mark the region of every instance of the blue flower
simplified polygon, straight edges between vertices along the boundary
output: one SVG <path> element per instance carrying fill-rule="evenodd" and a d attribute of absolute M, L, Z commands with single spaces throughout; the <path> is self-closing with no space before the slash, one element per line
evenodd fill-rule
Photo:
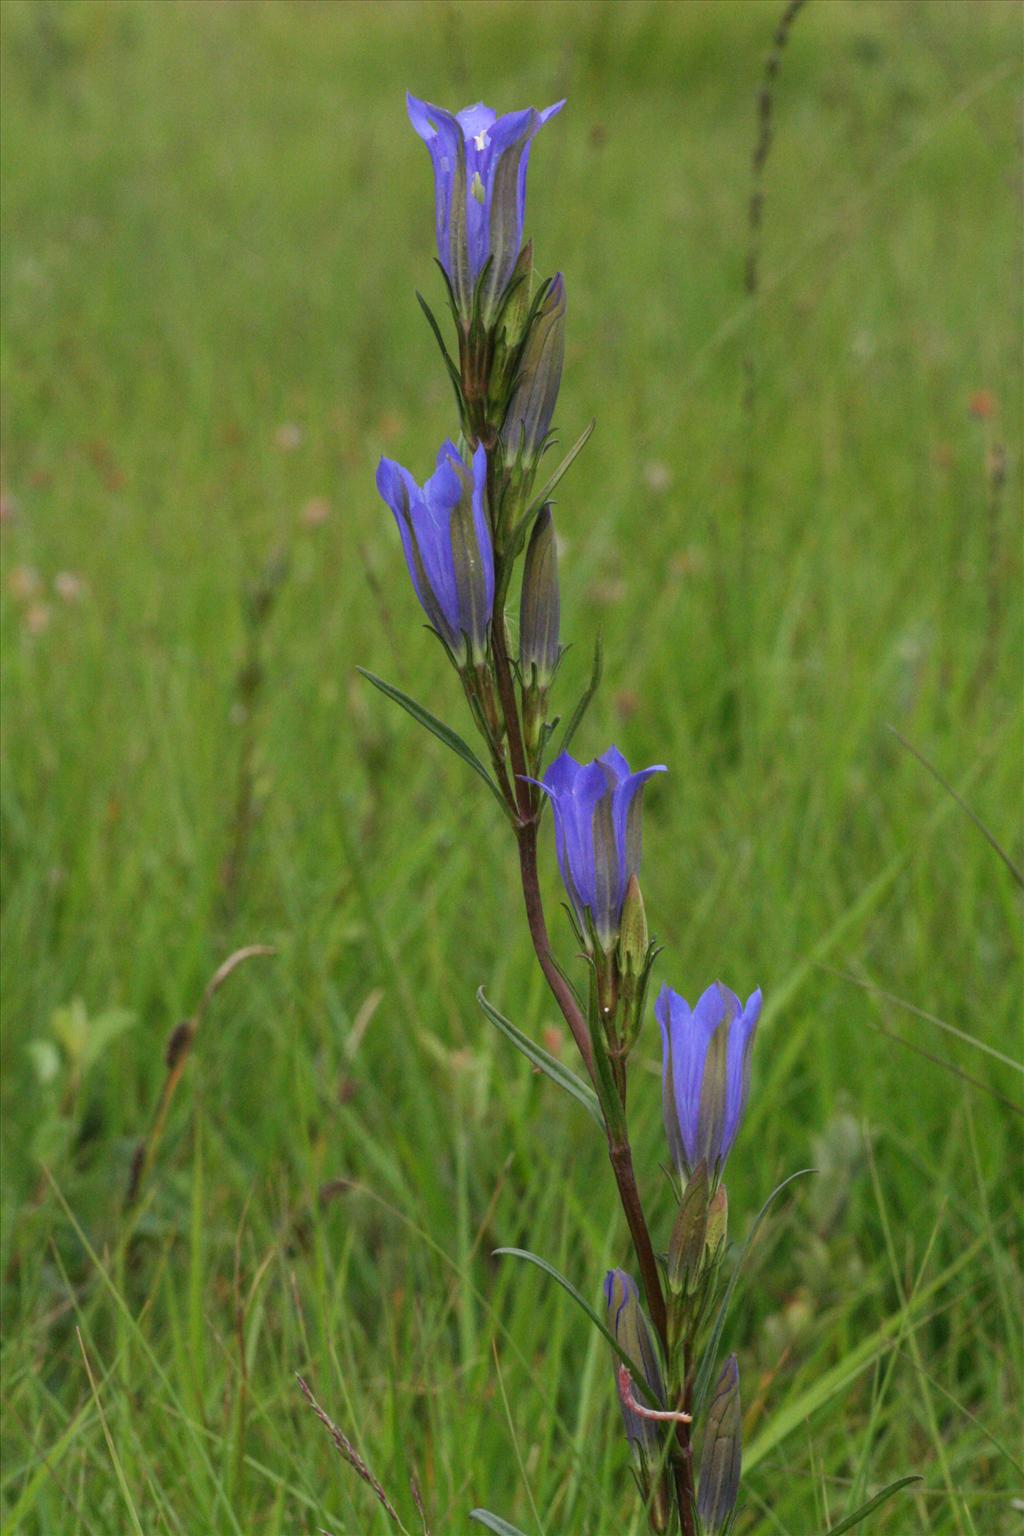
<path fill-rule="evenodd" d="M 642 786 L 652 774 L 667 770 L 660 764 L 632 774 L 624 756 L 614 747 L 586 766 L 564 752 L 550 764 L 540 785 L 552 801 L 555 822 L 556 848 L 563 881 L 588 946 L 592 930 L 607 954 L 615 948 L 623 903 L 630 876 L 638 872 L 641 852 L 641 818 Z"/>
<path fill-rule="evenodd" d="M 391 459 L 381 458 L 376 479 L 378 491 L 396 517 L 414 589 L 430 622 L 460 667 L 482 661 L 486 650 L 494 593 L 494 568 L 492 542 L 485 504 L 488 456 L 481 445 L 467 467 L 451 441 L 445 441 L 438 454 L 435 472 L 421 488 L 406 469 Z"/>
<path fill-rule="evenodd" d="M 493 258 L 481 292 L 483 319 L 488 324 L 509 283 L 522 245 L 525 210 L 526 175 L 531 141 L 542 125 L 565 105 L 563 100 L 541 112 L 531 108 L 499 117 L 480 102 L 454 114 L 407 94 L 407 107 L 412 126 L 429 148 L 435 172 L 437 245 L 440 262 L 449 279 L 459 313 L 467 319 L 472 311 L 474 288 L 489 258 Z"/>
<path fill-rule="evenodd" d="M 639 1370 L 659 1409 L 663 1409 L 666 1401 L 665 1390 L 658 1355 L 650 1325 L 642 1308 L 637 1285 L 629 1274 L 620 1268 L 607 1272 L 604 1288 L 608 1329 L 620 1347 Z M 660 1437 L 656 1422 L 643 1417 L 625 1400 L 620 1386 L 619 1394 L 625 1430 L 630 1449 L 642 1464 L 649 1455 L 657 1456 Z M 616 1380 L 619 1381 L 619 1361 L 616 1357 Z"/>
<path fill-rule="evenodd" d="M 682 996 L 663 986 L 655 1006 L 663 1037 L 663 1105 L 666 1131 L 676 1169 L 687 1178 L 703 1160 L 711 1177 L 719 1176 L 742 1121 L 748 1091 L 749 1059 L 762 1003 L 761 990 L 755 990 L 744 1007 L 733 992 L 718 981 L 706 990 L 692 1010 Z"/>

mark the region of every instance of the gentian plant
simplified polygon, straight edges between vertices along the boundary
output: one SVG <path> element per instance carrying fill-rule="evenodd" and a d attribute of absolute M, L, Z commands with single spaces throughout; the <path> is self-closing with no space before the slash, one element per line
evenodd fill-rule
<path fill-rule="evenodd" d="M 451 350 L 435 314 L 419 294 L 456 396 L 459 436 L 441 447 L 434 472 L 423 485 L 392 460 L 381 459 L 377 487 L 397 522 L 415 594 L 455 670 L 484 749 L 482 757 L 455 730 L 387 682 L 365 675 L 464 760 L 488 786 L 504 814 L 517 847 L 526 919 L 536 957 L 582 1059 L 578 1076 L 502 1016 L 479 990 L 482 1012 L 526 1057 L 588 1110 L 600 1128 L 633 1249 L 630 1270 L 615 1268 L 604 1279 L 604 1308 L 590 1306 L 578 1285 L 526 1250 L 499 1250 L 538 1265 L 567 1289 L 607 1340 L 635 1481 L 652 1531 L 695 1536 L 726 1531 L 735 1520 L 742 1462 L 740 1378 L 735 1354 L 722 1365 L 719 1349 L 740 1261 L 729 1246 L 725 1166 L 743 1122 L 761 993 L 755 990 L 746 1002 L 716 981 L 692 1007 L 665 985 L 655 1005 L 663 1042 L 662 1108 L 667 1136 L 665 1173 L 676 1214 L 660 1245 L 653 1238 L 634 1169 L 628 1115 L 657 1115 L 657 1097 L 642 1077 L 626 1101 L 631 1056 L 645 1030 L 650 977 L 659 952 L 649 935 L 640 884 L 642 802 L 657 765 L 634 771 L 616 746 L 583 764 L 568 752 L 601 675 L 599 646 L 589 687 L 563 726 L 551 706 L 561 659 L 558 559 L 550 497 L 592 431 L 593 422 L 538 489 L 538 470 L 548 447 L 562 372 L 567 306 L 563 277 L 536 280 L 531 243 L 524 244 L 526 169 L 533 138 L 562 105 L 498 116 L 481 104 L 453 113 L 408 96 L 409 117 L 434 162 L 438 256 L 455 339 Z M 557 859 L 582 972 L 578 987 L 551 945 L 538 875 L 538 839 L 549 804 Z M 518 646 L 511 644 L 507 612 L 521 565 Z M 515 1531 L 493 1514 L 473 1512 L 491 1530 Z M 749 1243 L 776 1189 L 750 1229 Z"/>

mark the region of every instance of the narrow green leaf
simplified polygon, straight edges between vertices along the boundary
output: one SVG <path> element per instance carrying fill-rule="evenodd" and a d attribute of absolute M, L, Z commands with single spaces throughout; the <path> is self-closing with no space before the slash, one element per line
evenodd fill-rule
<path fill-rule="evenodd" d="M 459 321 L 459 314 L 452 285 L 447 273 L 440 260 L 435 255 L 434 263 L 437 267 L 443 281 L 450 310 L 453 319 L 458 325 Z"/>
<path fill-rule="evenodd" d="M 599 631 L 595 641 L 594 658 L 590 680 L 586 689 L 577 704 L 569 720 L 559 746 L 559 754 L 567 751 L 600 685 L 603 667 L 603 645 L 601 635 Z"/>
<path fill-rule="evenodd" d="M 509 809 L 496 783 L 465 741 L 454 731 L 400 690 L 360 666 L 357 671 L 385 695 L 397 703 L 474 770 L 487 785 L 505 812 L 509 815 Z"/>
<path fill-rule="evenodd" d="M 502 1518 L 486 1510 L 477 1508 L 470 1512 L 470 1518 L 494 1533 L 498 1536 L 527 1536 L 521 1530 Z"/>
<path fill-rule="evenodd" d="M 716 1317 L 714 1327 L 700 1366 L 694 1394 L 695 1414 L 699 1413 L 715 1366 L 717 1353 L 729 1306 L 745 1262 L 762 1223 L 769 1209 L 779 1194 L 797 1178 L 817 1170 L 808 1168 L 796 1171 L 774 1189 L 761 1208 L 751 1228 L 732 1273 Z"/>
<path fill-rule="evenodd" d="M 922 1480 L 921 1475 L 913 1474 L 896 1480 L 837 1524 L 830 1526 L 824 1536 L 840 1536 L 862 1522 L 867 1516 L 901 1489 L 911 1484 Z"/>
<path fill-rule="evenodd" d="M 502 1247 L 493 1251 L 495 1256 L 514 1256 L 533 1264 L 557 1282 L 576 1303 L 607 1341 L 616 1355 L 629 1370 L 635 1390 L 653 1407 L 659 1406 L 647 1384 L 643 1371 L 621 1347 L 596 1311 L 566 1277 L 546 1260 L 528 1250 L 512 1247 Z"/>
<path fill-rule="evenodd" d="M 580 453 L 592 434 L 596 426 L 596 418 L 592 418 L 588 425 L 545 484 L 541 492 L 534 498 L 530 508 L 522 520 L 528 527 L 533 519 L 547 501 L 549 501 L 555 489 Z"/>
<path fill-rule="evenodd" d="M 455 392 L 460 418 L 464 418 L 464 403 L 462 394 L 461 379 L 459 372 L 449 353 L 435 316 L 421 293 L 417 289 L 416 297 L 432 331 L 441 353 L 447 371 Z"/>
<path fill-rule="evenodd" d="M 505 556 L 511 561 L 516 559 L 537 516 L 551 496 L 556 487 L 589 439 L 596 425 L 596 419 L 592 419 L 588 426 L 544 486 L 543 490 L 532 500 L 527 510 L 513 527 L 504 551 Z"/>
<path fill-rule="evenodd" d="M 604 1132 L 605 1126 L 597 1096 L 582 1079 L 533 1041 L 492 1006 L 481 985 L 476 994 L 479 1005 L 492 1024 L 535 1066 L 584 1107 Z"/>

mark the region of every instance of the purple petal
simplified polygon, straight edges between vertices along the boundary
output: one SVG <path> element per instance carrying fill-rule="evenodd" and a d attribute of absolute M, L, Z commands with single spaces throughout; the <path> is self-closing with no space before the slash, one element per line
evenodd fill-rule
<path fill-rule="evenodd" d="M 459 111 L 456 116 L 467 141 L 487 132 L 496 121 L 496 113 L 490 108 L 480 102 Z"/>
<path fill-rule="evenodd" d="M 485 576 L 486 608 L 489 614 L 493 606 L 494 592 L 494 561 L 490 527 L 486 506 L 486 494 L 488 461 L 486 449 L 482 443 L 477 447 L 472 460 L 473 482 L 473 502 L 474 524 Z"/>
<path fill-rule="evenodd" d="M 594 812 L 599 801 L 607 792 L 605 774 L 599 763 L 594 762 L 581 768 L 577 775 L 571 796 L 563 800 L 567 853 L 576 886 L 584 905 L 590 907 L 595 917 L 596 887 L 595 853 L 593 832 Z"/>
<path fill-rule="evenodd" d="M 610 770 L 616 784 L 629 776 L 630 770 L 628 761 L 617 747 L 612 746 L 596 760 Z"/>
<path fill-rule="evenodd" d="M 488 292 L 500 294 L 507 285 L 522 242 L 523 216 L 520 208 L 516 229 L 504 241 L 501 251 L 492 250 L 492 210 L 501 159 L 507 154 L 525 153 L 523 146 L 533 131 L 537 115 L 532 108 L 498 118 L 483 135 L 466 141 L 467 197 L 467 232 L 470 276 L 473 282 L 478 278 L 489 256 L 495 257 L 486 282 Z"/>
<path fill-rule="evenodd" d="M 700 1096 L 708 1045 L 718 1019 L 714 1018 L 712 1011 L 719 1001 L 717 992 L 711 987 L 702 997 L 692 1012 L 684 998 L 671 992 L 672 1057 L 675 1099 L 688 1164 L 692 1167 L 697 1162 Z"/>
<path fill-rule="evenodd" d="M 560 112 L 565 103 L 565 98 L 536 114 L 536 121 L 531 130 L 530 137 L 521 159 L 518 172 L 517 195 L 518 224 L 521 233 L 525 220 L 525 207 L 527 174 L 529 157 L 532 141 L 539 129 L 549 120 Z"/>
<path fill-rule="evenodd" d="M 655 1004 L 655 1013 L 661 1029 L 663 1046 L 662 1099 L 664 1123 L 673 1164 L 681 1174 L 686 1162 L 679 1115 L 675 1101 L 671 1018 L 673 993 L 663 984 Z"/>
<path fill-rule="evenodd" d="M 407 111 L 413 127 L 426 144 L 430 153 L 435 174 L 436 236 L 438 253 L 442 266 L 454 285 L 459 275 L 453 258 L 451 232 L 452 197 L 459 157 L 464 154 L 464 134 L 457 118 L 443 109 L 414 97 L 407 92 Z"/>
<path fill-rule="evenodd" d="M 566 750 L 550 763 L 545 772 L 542 786 L 553 796 L 570 793 L 582 765 Z"/>
<path fill-rule="evenodd" d="M 391 510 L 397 523 L 407 564 L 416 595 L 421 605 L 430 617 L 428 604 L 417 573 L 417 560 L 410 526 L 405 513 L 406 507 L 411 518 L 414 502 L 419 496 L 419 489 L 409 472 L 395 461 L 382 456 L 379 463 L 376 478 L 378 492 Z"/>
<path fill-rule="evenodd" d="M 727 1094 L 723 1154 L 731 1148 L 742 1122 L 749 1090 L 749 1062 L 762 1002 L 761 991 L 757 989 L 750 997 L 746 1006 L 734 1019 L 730 1029 L 727 1060 Z M 740 1002 L 736 998 L 737 1010 Z"/>
<path fill-rule="evenodd" d="M 620 874 L 620 908 L 630 876 L 639 872 L 642 844 L 641 833 L 642 787 L 653 774 L 667 771 L 663 765 L 656 765 L 633 774 L 628 774 L 628 766 L 623 758 L 627 776 L 613 792 L 613 817 Z"/>

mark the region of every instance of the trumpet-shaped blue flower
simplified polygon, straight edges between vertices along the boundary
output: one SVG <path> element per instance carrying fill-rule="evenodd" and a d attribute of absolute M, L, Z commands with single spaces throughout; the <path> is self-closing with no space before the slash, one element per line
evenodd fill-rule
<path fill-rule="evenodd" d="M 433 629 L 439 634 L 460 667 L 484 659 L 494 594 L 494 565 L 491 535 L 485 505 L 488 456 L 481 445 L 467 467 L 452 442 L 446 440 L 438 454 L 435 472 L 421 488 L 406 469 L 391 459 L 381 458 L 376 479 L 378 491 L 396 517 L 414 589 Z"/>
<path fill-rule="evenodd" d="M 676 1169 L 687 1179 L 702 1160 L 712 1176 L 719 1176 L 742 1121 L 748 1091 L 749 1059 L 762 1003 L 761 990 L 756 990 L 743 1007 L 737 995 L 717 981 L 703 993 L 692 1011 L 685 999 L 665 985 L 654 1006 L 663 1036 L 663 1107 L 667 1135 Z"/>
<path fill-rule="evenodd" d="M 643 785 L 652 774 L 667 770 L 659 764 L 633 774 L 625 757 L 613 746 L 601 757 L 584 766 L 564 752 L 548 768 L 540 785 L 553 804 L 557 853 L 563 881 L 587 943 L 593 930 L 602 948 L 610 953 L 617 941 L 623 902 L 630 877 L 638 872 L 641 853 L 641 806 Z"/>
<path fill-rule="evenodd" d="M 565 105 L 563 100 L 540 112 L 530 108 L 499 117 L 481 102 L 454 114 L 407 94 L 408 115 L 416 132 L 427 144 L 435 171 L 437 248 L 440 261 L 450 282 L 457 307 L 466 319 L 471 314 L 475 285 L 490 257 L 491 261 L 481 292 L 483 318 L 488 324 L 512 276 L 522 243 L 525 212 L 526 175 L 531 142 L 542 125 Z"/>

